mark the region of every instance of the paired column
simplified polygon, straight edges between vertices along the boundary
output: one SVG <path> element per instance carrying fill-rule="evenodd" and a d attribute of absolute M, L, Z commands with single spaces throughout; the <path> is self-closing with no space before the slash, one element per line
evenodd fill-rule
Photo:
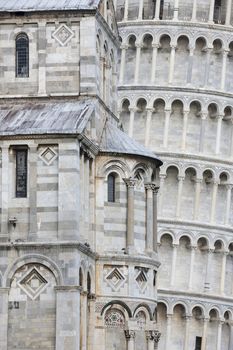
<path fill-rule="evenodd" d="M 172 261 L 171 277 L 171 281 L 170 284 L 171 288 L 173 288 L 175 284 L 175 277 L 176 267 L 177 253 L 178 245 L 176 244 L 171 245 L 173 246 Z"/>
<path fill-rule="evenodd" d="M 174 45 L 171 45 L 170 61 L 169 74 L 169 84 L 172 84 L 173 82 L 174 74 L 175 58 L 176 45 L 172 44 Z"/>
<path fill-rule="evenodd" d="M 165 110 L 165 119 L 164 132 L 163 143 L 163 147 L 166 148 L 168 147 L 168 139 L 169 129 L 170 119 L 171 111 L 169 110 Z"/>
<path fill-rule="evenodd" d="M 226 16 L 225 25 L 230 25 L 231 23 L 231 16 L 232 4 L 232 0 L 227 0 L 227 5 Z"/>
<path fill-rule="evenodd" d="M 187 129 L 188 121 L 189 111 L 184 111 L 183 120 L 183 124 L 182 139 L 181 150 L 184 151 L 185 151 L 186 147 L 186 143 Z"/>
<path fill-rule="evenodd" d="M 120 85 L 123 84 L 124 77 L 125 71 L 126 54 L 126 51 L 128 47 L 127 45 L 121 45 L 121 61 L 120 68 L 119 83 Z"/>
<path fill-rule="evenodd" d="M 230 216 L 231 202 L 231 197 L 233 185 L 231 184 L 227 184 L 229 185 L 226 185 L 227 192 L 226 197 L 226 208 L 225 221 L 225 225 L 229 225 Z"/>
<path fill-rule="evenodd" d="M 229 50 L 223 50 L 222 66 L 221 77 L 221 90 L 225 91 L 226 79 L 226 75 L 227 59 L 228 56 Z"/>
<path fill-rule="evenodd" d="M 176 215 L 176 216 L 177 221 L 180 217 L 181 202 L 183 189 L 184 177 L 182 176 L 178 176 L 178 193 L 177 198 Z"/>
<path fill-rule="evenodd" d="M 137 84 L 138 83 L 139 71 L 140 64 L 141 48 L 141 44 L 139 43 L 137 43 L 135 44 L 136 48 L 136 56 L 135 69 L 134 80 L 134 84 Z"/>
<path fill-rule="evenodd" d="M 222 350 L 221 348 L 222 332 L 222 327 L 224 323 L 224 321 L 223 320 L 219 320 L 218 323 L 217 339 L 217 350 Z"/>
<path fill-rule="evenodd" d="M 209 17 L 208 21 L 211 23 L 213 23 L 214 12 L 215 0 L 210 0 L 210 6 L 209 13 Z"/>
<path fill-rule="evenodd" d="M 127 186 L 127 225 L 126 244 L 126 249 L 128 253 L 134 252 L 134 187 L 136 183 L 135 179 L 128 178 L 130 179 L 124 179 L 125 182 Z"/>
<path fill-rule="evenodd" d="M 125 330 L 125 335 L 127 342 L 127 350 L 134 350 L 135 340 L 135 338 L 136 334 L 134 330 Z"/>
<path fill-rule="evenodd" d="M 190 316 L 185 316 L 185 333 L 184 346 L 184 350 L 190 350 L 189 345 L 189 334 L 190 322 L 192 317 Z"/>
<path fill-rule="evenodd" d="M 220 150 L 221 140 L 221 135 L 222 123 L 223 115 L 219 115 L 217 118 L 217 126 L 216 139 L 216 143 L 215 154 L 219 154 Z"/>
<path fill-rule="evenodd" d="M 159 331 L 155 330 L 150 330 L 146 332 L 147 344 L 148 344 L 147 347 L 148 350 L 157 350 L 158 348 L 158 344 L 160 339 L 161 333 Z"/>

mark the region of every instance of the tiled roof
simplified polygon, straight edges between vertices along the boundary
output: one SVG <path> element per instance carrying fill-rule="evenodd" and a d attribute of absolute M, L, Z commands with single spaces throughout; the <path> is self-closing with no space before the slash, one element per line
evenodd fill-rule
<path fill-rule="evenodd" d="M 24 12 L 47 11 L 51 11 L 72 10 L 93 9 L 97 8 L 100 0 L 0 0 L 0 12 Z"/>
<path fill-rule="evenodd" d="M 89 99 L 84 101 L 72 101 L 62 102 L 58 101 L 54 102 L 29 103 L 13 104 L 12 105 L 6 104 L 0 104 L 0 136 L 5 136 L 10 135 L 14 136 L 19 135 L 66 134 L 75 134 L 82 133 L 90 116 L 94 109 L 94 104 Z"/>
<path fill-rule="evenodd" d="M 129 136 L 116 126 L 109 122 L 107 122 L 105 126 L 102 138 L 100 145 L 100 151 L 104 153 L 122 154 L 131 155 L 136 155 L 145 157 L 150 158 L 157 161 L 158 165 L 162 164 L 161 160 L 152 152 L 146 148 L 142 145 L 131 138 Z"/>

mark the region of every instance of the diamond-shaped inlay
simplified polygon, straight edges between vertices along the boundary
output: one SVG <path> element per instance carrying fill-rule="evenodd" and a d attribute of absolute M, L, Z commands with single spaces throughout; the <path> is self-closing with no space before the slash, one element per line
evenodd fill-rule
<path fill-rule="evenodd" d="M 63 25 L 59 26 L 52 35 L 52 36 L 61 46 L 65 46 L 74 36 L 74 32 L 67 26 L 65 24 L 61 24 Z"/>
<path fill-rule="evenodd" d="M 42 276 L 38 270 L 35 267 L 30 270 L 31 271 L 25 275 L 18 283 L 19 287 L 33 300 L 36 299 L 47 286 L 48 285 L 48 281 Z"/>
<path fill-rule="evenodd" d="M 146 288 L 147 282 L 147 278 L 146 273 L 142 270 L 140 270 L 136 277 L 136 281 L 139 287 L 142 291 Z"/>
<path fill-rule="evenodd" d="M 40 155 L 40 158 L 48 165 L 49 165 L 57 158 L 57 154 L 52 148 L 48 147 L 45 150 L 44 149 Z"/>
<path fill-rule="evenodd" d="M 109 272 L 105 278 L 108 284 L 116 291 L 120 289 L 123 285 L 125 282 L 125 278 L 118 268 L 114 268 Z"/>

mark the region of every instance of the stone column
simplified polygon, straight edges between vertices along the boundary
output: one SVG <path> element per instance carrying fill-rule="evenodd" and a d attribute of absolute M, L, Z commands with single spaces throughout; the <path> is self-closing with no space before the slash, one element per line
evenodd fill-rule
<path fill-rule="evenodd" d="M 125 330 L 125 334 L 127 342 L 127 350 L 134 350 L 135 344 L 135 335 L 136 335 L 134 330 Z"/>
<path fill-rule="evenodd" d="M 189 50 L 188 68 L 187 77 L 187 85 L 191 85 L 192 81 L 192 77 L 193 63 L 193 59 L 195 47 L 190 47 Z"/>
<path fill-rule="evenodd" d="M 233 158 L 233 119 L 230 120 L 231 124 L 231 139 L 230 149 L 229 152 L 230 150 L 229 154 L 230 152 L 230 157 Z"/>
<path fill-rule="evenodd" d="M 192 318 L 191 316 L 185 316 L 185 331 L 184 346 L 184 350 L 190 350 L 189 345 L 189 334 L 190 322 Z"/>
<path fill-rule="evenodd" d="M 80 287 L 74 286 L 57 286 L 55 288 L 57 296 L 56 307 L 56 350 L 67 350 L 67 344 L 69 344 L 69 350 L 80 350 L 80 294 Z M 64 317 L 64 315 L 69 315 L 69 317 Z"/>
<path fill-rule="evenodd" d="M 174 315 L 170 314 L 167 314 L 167 321 L 166 334 L 165 345 L 165 349 L 163 350 L 171 350 L 170 342 L 171 336 L 171 332 L 172 316 Z"/>
<path fill-rule="evenodd" d="M 153 184 L 147 183 L 149 184 L 145 184 L 146 194 L 146 249 L 148 252 L 152 252 L 153 248 Z"/>
<path fill-rule="evenodd" d="M 225 286 L 226 270 L 226 263 L 228 252 L 224 252 L 226 251 L 222 252 L 222 260 L 221 273 L 220 290 L 220 294 L 223 295 L 225 294 Z"/>
<path fill-rule="evenodd" d="M 222 327 L 224 323 L 224 321 L 223 320 L 219 320 L 218 323 L 217 339 L 217 350 L 222 350 L 221 346 L 222 334 Z"/>
<path fill-rule="evenodd" d="M 217 118 L 217 126 L 216 139 L 216 143 L 215 154 L 219 154 L 220 153 L 221 137 L 221 133 L 222 123 L 223 115 L 219 115 Z"/>
<path fill-rule="evenodd" d="M 195 253 L 197 249 L 197 247 L 195 246 L 190 246 L 191 251 L 190 262 L 190 271 L 189 276 L 188 289 L 189 291 L 192 290 L 193 274 L 194 265 L 195 261 Z"/>
<path fill-rule="evenodd" d="M 202 179 L 197 178 L 195 181 L 196 182 L 195 191 L 195 200 L 194 207 L 193 220 L 198 221 L 199 217 L 200 200 L 200 196 L 201 190 Z"/>
<path fill-rule="evenodd" d="M 161 335 L 161 333 L 159 331 L 155 330 L 148 330 L 150 331 L 146 331 L 147 345 L 147 349 L 150 350 L 156 350 L 158 349 L 158 345 Z"/>
<path fill-rule="evenodd" d="M 88 296 L 88 301 L 89 317 L 88 334 L 88 338 L 87 336 L 88 342 L 87 340 L 88 345 L 87 349 L 94 350 L 95 348 L 95 341 L 94 337 L 95 331 L 95 306 L 96 298 L 94 294 L 92 294 Z"/>
<path fill-rule="evenodd" d="M 147 108 L 147 113 L 145 133 L 145 145 L 147 148 L 150 142 L 150 138 L 151 124 L 151 120 L 153 109 L 151 108 Z"/>
<path fill-rule="evenodd" d="M 227 7 L 226 14 L 225 25 L 230 25 L 231 23 L 231 16 L 232 4 L 232 0 L 227 0 Z"/>
<path fill-rule="evenodd" d="M 221 90 L 225 90 L 226 79 L 226 75 L 227 59 L 228 55 L 229 51 L 230 50 L 223 50 L 222 66 L 221 77 Z"/>
<path fill-rule="evenodd" d="M 129 108 L 130 112 L 130 118 L 129 125 L 129 129 L 128 133 L 130 137 L 133 137 L 134 120 L 135 113 L 137 110 L 137 108 L 133 107 L 131 107 Z"/>
<path fill-rule="evenodd" d="M 176 267 L 177 253 L 178 245 L 176 244 L 171 245 L 173 246 L 172 261 L 171 276 L 171 280 L 170 284 L 171 288 L 173 288 L 175 284 L 175 277 Z"/>
<path fill-rule="evenodd" d="M 141 48 L 141 44 L 139 43 L 137 43 L 135 44 L 136 48 L 136 56 L 135 69 L 134 80 L 134 84 L 137 84 L 138 83 L 139 71 L 140 64 Z"/>
<path fill-rule="evenodd" d="M 156 0 L 155 14 L 154 17 L 155 20 L 159 20 L 160 18 L 160 14 L 161 0 Z"/>
<path fill-rule="evenodd" d="M 86 350 L 87 348 L 87 293 L 86 291 L 82 291 L 80 297 L 80 306 L 81 310 L 80 331 L 80 335 L 81 339 L 80 346 L 81 347 L 80 350 Z"/>
<path fill-rule="evenodd" d="M 207 49 L 206 47 L 206 62 L 205 69 L 204 84 L 204 88 L 208 89 L 209 75 L 210 65 L 211 53 L 212 47 L 208 47 Z"/>
<path fill-rule="evenodd" d="M 134 187 L 136 183 L 135 179 L 128 178 L 130 179 L 124 179 L 125 182 L 127 187 L 127 225 L 126 244 L 126 250 L 129 254 L 134 252 Z"/>
<path fill-rule="evenodd" d="M 159 175 L 160 181 L 160 188 L 159 203 L 159 209 L 158 211 L 160 216 L 162 216 L 163 202 L 163 193 L 164 183 L 166 178 L 166 174 L 161 174 Z"/>
<path fill-rule="evenodd" d="M 204 291 L 206 292 L 210 292 L 211 288 L 210 280 L 211 272 L 211 268 L 212 256 L 213 250 L 209 249 L 207 251 L 207 257 L 206 270 L 205 274 Z"/>
<path fill-rule="evenodd" d="M 228 350 L 232 350 L 233 348 L 233 324 L 231 323 L 229 324 L 230 330 L 230 337 L 229 346 Z"/>
<path fill-rule="evenodd" d="M 9 235 L 8 230 L 8 219 L 9 199 L 9 146 L 7 145 L 3 145 L 1 146 L 2 156 L 2 167 L 1 188 L 1 239 L 3 240 L 7 240 Z"/>
<path fill-rule="evenodd" d="M 184 153 L 185 152 L 186 146 L 186 141 L 187 131 L 187 127 L 188 121 L 189 111 L 184 111 L 183 119 L 183 123 L 182 140 L 181 149 Z"/>
<path fill-rule="evenodd" d="M 180 216 L 181 203 L 182 197 L 183 187 L 184 177 L 182 176 L 178 176 L 178 193 L 177 197 L 176 214 L 176 219 L 179 220 Z"/>
<path fill-rule="evenodd" d="M 121 85 L 123 84 L 125 71 L 126 54 L 126 51 L 128 47 L 126 44 L 122 44 L 121 47 L 121 58 L 120 67 L 119 84 Z"/>
<path fill-rule="evenodd" d="M 176 45 L 172 44 L 174 45 L 171 45 L 170 61 L 169 74 L 169 84 L 172 84 L 173 83 L 174 71 L 175 61 L 175 57 Z"/>
<path fill-rule="evenodd" d="M 36 238 L 37 232 L 37 146 L 31 146 L 29 152 L 29 174 L 30 172 L 29 181 L 29 224 L 30 222 L 29 230 L 29 234 L 30 240 L 32 240 Z"/>
<path fill-rule="evenodd" d="M 207 329 L 209 320 L 208 318 L 204 318 L 203 321 L 203 330 L 202 339 L 201 350 L 206 350 L 207 336 Z"/>
<path fill-rule="evenodd" d="M 169 110 L 165 110 L 165 119 L 164 132 L 163 143 L 163 147 L 166 148 L 168 147 L 168 141 L 169 127 L 170 119 L 171 111 Z"/>
<path fill-rule="evenodd" d="M 8 324 L 8 310 L 9 292 L 10 288 L 0 288 L 0 349 L 3 350 L 7 350 L 8 348 L 7 344 Z"/>
<path fill-rule="evenodd" d="M 153 248 L 154 252 L 157 252 L 158 235 L 157 218 L 158 214 L 157 209 L 157 200 L 159 189 L 160 188 L 155 186 L 157 185 L 153 184 Z"/>
<path fill-rule="evenodd" d="M 179 10 L 179 0 L 175 0 L 174 3 L 174 13 L 173 20 L 177 21 L 178 20 Z"/>
<path fill-rule="evenodd" d="M 215 0 L 210 0 L 210 4 L 209 15 L 209 20 L 208 18 L 209 23 L 213 23 L 214 12 Z"/>
<path fill-rule="evenodd" d="M 210 223 L 213 224 L 215 223 L 216 205 L 217 199 L 217 195 L 219 182 L 215 180 L 213 183 L 213 188 L 212 197 L 211 208 Z"/>
<path fill-rule="evenodd" d="M 139 0 L 139 8 L 138 15 L 138 19 L 140 22 L 143 18 L 143 10 L 144 0 Z"/>
<path fill-rule="evenodd" d="M 193 1 L 192 16 L 191 21 L 194 22 L 196 21 L 196 17 L 197 7 L 197 0 L 193 0 Z"/>
<path fill-rule="evenodd" d="M 155 82 L 156 68 L 157 56 L 158 52 L 158 48 L 160 47 L 159 43 L 154 43 L 152 44 L 153 50 L 152 62 L 151 73 L 151 84 L 154 84 Z"/>
<path fill-rule="evenodd" d="M 204 150 L 204 145 L 205 133 L 206 121 L 207 117 L 207 113 L 202 113 L 201 118 L 201 126 L 200 135 L 199 152 L 201 152 L 201 154 Z"/>
<path fill-rule="evenodd" d="M 129 0 L 125 0 L 124 9 L 124 16 L 123 21 L 127 21 L 128 19 L 128 12 Z"/>
<path fill-rule="evenodd" d="M 226 198 L 226 208 L 225 221 L 225 225 L 229 225 L 230 214 L 231 204 L 231 197 L 232 189 L 233 185 L 231 184 L 227 184 L 226 187 L 227 191 Z"/>

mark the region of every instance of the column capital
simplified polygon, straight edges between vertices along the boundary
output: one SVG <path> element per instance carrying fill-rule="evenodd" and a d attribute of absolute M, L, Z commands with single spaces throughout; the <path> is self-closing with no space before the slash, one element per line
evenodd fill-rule
<path fill-rule="evenodd" d="M 233 184 L 227 184 L 225 185 L 227 189 L 228 190 L 232 190 L 233 186 Z"/>
<path fill-rule="evenodd" d="M 172 243 L 172 247 L 177 249 L 179 246 L 180 245 L 176 243 Z M 172 316 L 172 315 L 171 314 L 171 316 Z"/>
<path fill-rule="evenodd" d="M 202 183 L 203 179 L 201 178 L 195 178 L 194 182 L 195 181 L 197 183 Z"/>
<path fill-rule="evenodd" d="M 186 176 L 182 176 L 178 175 L 177 177 L 178 181 L 184 181 L 185 177 Z"/>
<path fill-rule="evenodd" d="M 224 114 L 220 114 L 216 116 L 216 118 L 219 122 L 221 119 L 221 122 L 224 117 Z"/>
<path fill-rule="evenodd" d="M 192 315 L 184 315 L 184 318 L 186 322 L 187 322 L 191 321 L 192 317 Z"/>
<path fill-rule="evenodd" d="M 176 44 L 170 44 L 171 49 L 174 50 L 178 47 L 177 46 Z"/>
<path fill-rule="evenodd" d="M 123 180 L 128 188 L 134 188 L 134 187 L 136 184 L 136 179 L 130 178 L 126 179 L 128 178 L 124 178 Z"/>
<path fill-rule="evenodd" d="M 160 49 L 159 48 L 161 47 L 160 43 L 152 43 L 152 48 Z"/>
<path fill-rule="evenodd" d="M 129 107 L 129 111 L 131 112 L 135 112 L 134 113 L 138 111 L 136 110 L 138 110 L 136 106 L 132 107 Z"/>
<path fill-rule="evenodd" d="M 189 244 L 189 248 L 194 251 L 196 251 L 198 248 L 198 246 L 190 245 Z"/>
<path fill-rule="evenodd" d="M 203 317 L 202 319 L 204 323 L 206 323 L 210 321 L 211 320 L 207 317 Z"/>
<path fill-rule="evenodd" d="M 146 111 L 149 112 L 153 112 L 154 110 L 154 108 L 152 107 L 146 107 Z"/>
<path fill-rule="evenodd" d="M 136 41 L 135 46 L 137 49 L 140 48 L 140 50 L 143 46 L 143 44 L 138 42 L 137 43 Z"/>
<path fill-rule="evenodd" d="M 206 120 L 208 115 L 208 112 L 202 112 L 201 114 L 201 118 L 202 120 Z"/>
<path fill-rule="evenodd" d="M 156 343 L 158 343 L 160 339 L 161 335 L 161 333 L 157 330 L 148 330 L 150 331 L 146 331 L 146 337 L 147 339 L 155 342 Z"/>
<path fill-rule="evenodd" d="M 130 340 L 135 338 L 136 334 L 137 333 L 133 330 L 125 330 L 124 333 L 125 331 L 125 336 L 128 342 L 129 340 L 130 342 Z"/>
<path fill-rule="evenodd" d="M 129 46 L 128 44 L 124 43 L 125 44 L 121 44 L 120 49 L 123 50 L 123 49 L 127 50 Z"/>
<path fill-rule="evenodd" d="M 171 320 L 173 318 L 173 314 L 167 314 L 166 316 L 168 320 Z"/>

